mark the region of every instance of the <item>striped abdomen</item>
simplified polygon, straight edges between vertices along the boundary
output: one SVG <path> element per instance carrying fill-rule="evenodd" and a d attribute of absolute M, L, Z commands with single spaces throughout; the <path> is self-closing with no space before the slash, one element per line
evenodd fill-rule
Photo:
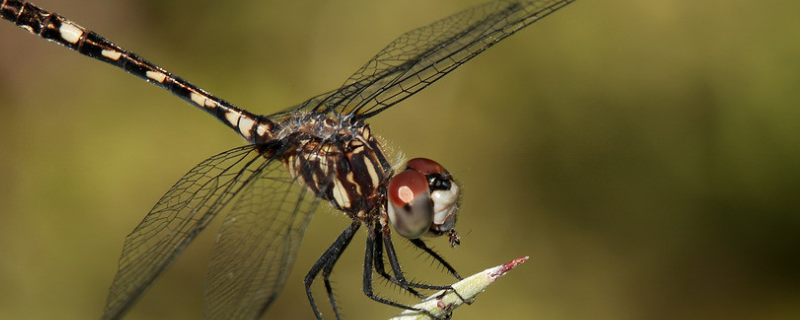
<path fill-rule="evenodd" d="M 213 116 L 236 131 L 250 142 L 271 129 L 266 121 L 259 121 L 257 116 L 211 94 L 199 88 L 193 84 L 146 60 L 134 53 L 126 50 L 94 32 L 88 30 L 57 14 L 48 12 L 28 2 L 17 0 L 1 0 L 0 5 L 0 18 L 13 22 L 18 26 L 49 41 L 54 42 L 88 57 L 110 64 L 151 83 L 163 88 Z"/>

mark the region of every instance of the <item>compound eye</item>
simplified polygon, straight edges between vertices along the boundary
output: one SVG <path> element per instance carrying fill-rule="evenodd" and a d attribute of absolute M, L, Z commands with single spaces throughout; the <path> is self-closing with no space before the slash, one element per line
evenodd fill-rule
<path fill-rule="evenodd" d="M 387 192 L 388 196 L 387 212 L 389 217 L 389 220 L 395 230 L 404 237 L 411 239 L 416 239 L 425 234 L 431 226 L 433 218 L 433 204 L 426 177 L 422 173 L 412 170 L 407 170 L 394 176 L 389 183 Z"/>
<path fill-rule="evenodd" d="M 445 175 L 449 176 L 449 173 L 439 163 L 429 159 L 425 158 L 415 158 L 407 161 L 407 169 L 413 170 L 421 173 L 426 176 L 433 175 Z"/>
<path fill-rule="evenodd" d="M 455 225 L 457 216 L 459 195 L 459 188 L 448 171 L 436 161 L 424 158 L 415 158 L 407 162 L 407 171 L 415 171 L 424 175 L 429 187 L 431 199 L 433 203 L 433 221 L 429 234 L 435 236 L 444 234 L 449 232 L 453 232 Z"/>

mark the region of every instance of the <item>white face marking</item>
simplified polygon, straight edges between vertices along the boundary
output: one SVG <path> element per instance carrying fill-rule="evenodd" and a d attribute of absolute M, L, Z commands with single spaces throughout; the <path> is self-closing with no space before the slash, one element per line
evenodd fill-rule
<path fill-rule="evenodd" d="M 119 59 L 121 57 L 122 53 L 117 51 L 105 49 L 101 51 L 102 56 L 103 56 L 110 59 L 115 61 Z"/>
<path fill-rule="evenodd" d="M 434 224 L 444 224 L 446 221 L 455 211 L 459 190 L 457 185 L 453 183 L 450 190 L 436 190 L 431 194 L 434 204 Z"/>
<path fill-rule="evenodd" d="M 237 125 L 241 114 L 239 112 L 235 111 L 230 111 L 226 113 L 225 117 L 228 122 L 233 126 L 235 126 Z"/>
<path fill-rule="evenodd" d="M 149 79 L 151 79 L 160 83 L 163 83 L 166 78 L 166 75 L 163 73 L 155 71 L 148 71 L 147 70 L 146 75 Z"/>
<path fill-rule="evenodd" d="M 239 120 L 239 130 L 242 135 L 246 138 L 250 138 L 251 134 L 251 130 L 255 124 L 255 122 L 252 118 L 246 117 L 241 117 Z"/>
<path fill-rule="evenodd" d="M 78 42 L 83 34 L 83 31 L 78 27 L 74 25 L 67 23 L 63 23 L 59 29 L 60 34 L 61 38 L 70 43 L 74 44 Z"/>

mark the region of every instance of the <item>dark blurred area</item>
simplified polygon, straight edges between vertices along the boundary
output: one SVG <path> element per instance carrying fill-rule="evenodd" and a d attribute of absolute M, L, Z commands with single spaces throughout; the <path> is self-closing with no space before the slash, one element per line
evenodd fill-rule
<path fill-rule="evenodd" d="M 456 310 L 456 319 L 800 319 L 800 93 L 800 3 L 787 1 L 578 1 L 497 45 L 429 88 L 370 121 L 373 130 L 387 140 L 388 148 L 412 157 L 425 156 L 443 163 L 462 183 L 464 192 L 459 227 L 463 245 L 451 250 L 444 238 L 427 241 L 465 275 L 526 255 L 532 258 L 488 289 L 475 304 Z M 121 71 L 47 43 L 3 21 L 0 30 L 0 168 L 0 319 L 91 319 L 100 317 L 125 237 L 179 177 L 206 157 L 243 144 L 230 130 L 176 98 Z M 153 1 L 41 0 L 33 2 L 87 27 L 229 101 L 256 113 L 270 114 L 337 87 L 374 54 L 400 34 L 479 3 L 475 1 L 324 2 L 260 1 Z M 132 310 L 126 319 L 198 319 L 202 313 L 202 285 L 216 231 L 214 226 L 189 248 Z M 321 209 L 313 219 L 286 289 L 265 319 L 313 319 L 301 282 L 306 271 L 349 222 L 339 214 Z M 357 236 L 332 276 L 343 315 L 349 319 L 385 319 L 400 311 L 371 301 L 360 292 L 364 235 Z M 448 283 L 451 279 L 400 240 L 402 261 L 413 277 Z M 409 301 L 397 288 L 383 286 L 381 294 Z M 318 300 L 324 301 L 324 288 L 318 287 Z"/>

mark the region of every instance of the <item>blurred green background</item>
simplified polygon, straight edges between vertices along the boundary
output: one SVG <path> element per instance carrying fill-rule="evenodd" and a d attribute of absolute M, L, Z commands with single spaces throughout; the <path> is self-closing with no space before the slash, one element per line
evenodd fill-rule
<path fill-rule="evenodd" d="M 464 192 L 459 228 L 464 244 L 452 251 L 441 238 L 430 242 L 464 275 L 525 255 L 532 259 L 481 295 L 475 305 L 457 310 L 457 319 L 795 319 L 800 318 L 800 46 L 800 1 L 643 1 L 579 1 L 501 43 L 421 93 L 371 121 L 373 129 L 409 157 L 424 156 L 437 159 L 460 179 Z M 0 266 L 0 319 L 93 319 L 100 316 L 125 235 L 133 229 L 162 194 L 184 173 L 207 157 L 243 143 L 228 128 L 176 98 L 125 73 L 43 41 L 5 22 L 0 25 Z M 246 109 L 266 115 L 338 86 L 375 53 L 401 33 L 469 7 L 477 1 L 232 1 L 161 1 L 39 0 L 34 3 L 63 15 Z M 191 247 L 138 303 L 126 319 L 199 319 L 204 274 L 215 232 L 212 228 Z M 265 318 L 312 319 L 301 276 L 348 223 L 346 218 L 321 210 L 313 220 L 287 288 Z M 333 279 L 343 313 L 347 319 L 384 319 L 399 311 L 367 300 L 360 291 L 363 231 L 337 266 Z M 415 276 L 450 281 L 400 241 L 404 265 Z M 404 299 L 388 287 L 382 293 Z"/>

